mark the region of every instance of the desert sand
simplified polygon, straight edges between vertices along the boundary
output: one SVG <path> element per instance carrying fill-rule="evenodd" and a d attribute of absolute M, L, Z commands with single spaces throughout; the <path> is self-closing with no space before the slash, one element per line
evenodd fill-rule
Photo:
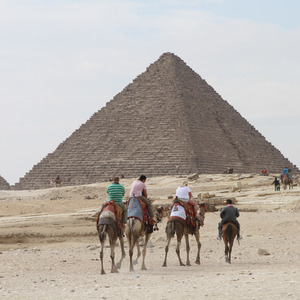
<path fill-rule="evenodd" d="M 106 188 L 109 182 L 81 186 L 61 187 L 39 190 L 15 191 L 0 191 L 0 262 L 0 299 L 154 299 L 158 300 L 171 299 L 300 299 L 300 186 L 296 185 L 290 190 L 276 192 L 271 184 L 275 174 L 264 176 L 252 174 L 200 175 L 198 179 L 189 181 L 189 185 L 195 197 L 211 203 L 217 201 L 216 212 L 207 212 L 204 225 L 201 229 L 201 265 L 195 264 L 196 248 L 194 237 L 190 236 L 192 266 L 180 266 L 175 252 L 176 240 L 172 240 L 166 268 L 162 267 L 165 251 L 165 229 L 167 217 L 159 225 L 160 230 L 153 233 L 147 248 L 146 261 L 147 270 L 141 272 L 141 259 L 133 272 L 129 272 L 129 261 L 127 241 L 125 245 L 126 257 L 118 274 L 110 274 L 110 249 L 106 246 L 104 259 L 106 275 L 100 275 L 99 244 L 94 215 L 100 205 L 106 198 Z M 226 198 L 233 198 L 240 211 L 240 218 L 242 241 L 234 243 L 231 265 L 225 262 L 223 242 L 217 240 L 217 225 L 220 220 L 219 212 Z M 186 177 L 175 177 L 168 176 L 150 178 L 146 181 L 149 196 L 155 205 L 169 205 L 176 189 Z M 128 194 L 133 177 L 120 180 Z M 184 239 L 181 246 L 181 253 L 184 263 L 186 255 Z M 116 259 L 120 259 L 120 248 L 116 247 Z"/>

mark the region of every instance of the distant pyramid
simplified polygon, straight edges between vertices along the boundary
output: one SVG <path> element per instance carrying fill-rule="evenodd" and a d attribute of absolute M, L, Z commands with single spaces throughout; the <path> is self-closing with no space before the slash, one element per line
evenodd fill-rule
<path fill-rule="evenodd" d="M 10 186 L 8 182 L 1 176 L 0 177 L 0 190 L 6 190 L 10 189 Z"/>
<path fill-rule="evenodd" d="M 270 143 L 210 86 L 178 57 L 171 53 L 165 53 L 143 73 L 118 94 L 60 145 L 54 152 L 49 154 L 15 185 L 15 189 L 29 189 L 49 187 L 49 180 L 59 175 L 65 185 L 72 185 L 92 183 L 107 180 L 115 174 L 127 177 L 136 177 L 142 174 L 153 176 L 198 173 L 223 173 L 231 166 L 235 172 L 256 173 L 265 168 L 270 172 L 280 172 L 287 165 L 295 171 L 300 171 Z"/>

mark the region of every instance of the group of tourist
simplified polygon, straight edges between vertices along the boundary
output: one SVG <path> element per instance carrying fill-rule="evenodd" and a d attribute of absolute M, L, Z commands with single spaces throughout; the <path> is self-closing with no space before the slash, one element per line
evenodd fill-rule
<path fill-rule="evenodd" d="M 119 177 L 114 177 L 112 184 L 109 185 L 107 189 L 108 197 L 108 201 L 114 200 L 123 210 L 123 223 L 127 223 L 127 207 L 123 202 L 123 198 L 125 193 L 125 189 L 123 185 L 119 181 Z M 221 239 L 222 231 L 222 226 L 229 222 L 233 222 L 237 227 L 237 238 L 240 239 L 240 225 L 237 219 L 239 216 L 239 212 L 237 208 L 232 205 L 232 200 L 228 199 L 225 206 L 220 213 L 222 220 L 218 225 L 218 233 L 219 231 L 218 239 Z M 137 180 L 133 181 L 129 195 L 130 198 L 135 196 L 145 203 L 151 219 L 154 215 L 151 203 L 147 198 L 148 197 L 146 185 L 145 183 L 147 178 L 145 175 L 141 175 Z M 200 220 L 197 204 L 192 198 L 192 193 L 187 181 L 183 181 L 183 182 L 176 190 L 176 196 L 178 200 L 189 203 L 193 207 L 194 213 L 196 219 Z"/>

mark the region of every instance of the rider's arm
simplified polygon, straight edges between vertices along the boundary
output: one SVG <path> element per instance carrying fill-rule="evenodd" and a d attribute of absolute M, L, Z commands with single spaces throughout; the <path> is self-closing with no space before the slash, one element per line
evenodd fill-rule
<path fill-rule="evenodd" d="M 143 195 L 146 199 L 148 197 L 146 189 L 143 189 Z"/>
<path fill-rule="evenodd" d="M 189 197 L 189 200 L 193 199 L 192 198 L 192 193 L 190 192 L 188 193 Z"/>

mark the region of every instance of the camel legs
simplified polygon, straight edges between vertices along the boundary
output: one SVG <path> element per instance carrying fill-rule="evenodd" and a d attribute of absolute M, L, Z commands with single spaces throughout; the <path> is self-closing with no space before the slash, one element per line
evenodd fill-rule
<path fill-rule="evenodd" d="M 102 275 L 105 274 L 104 268 L 103 265 L 104 249 L 104 241 L 102 241 L 101 244 L 100 256 L 101 266 L 101 273 Z"/>
<path fill-rule="evenodd" d="M 131 243 L 129 244 L 129 248 L 130 264 L 130 271 L 134 271 L 132 258 L 133 254 L 133 250 L 136 243 L 136 240 L 132 240 L 130 241 Z M 131 238 L 134 239 L 134 237 Z"/>
<path fill-rule="evenodd" d="M 116 264 L 117 269 L 120 269 L 121 267 L 122 260 L 125 258 L 126 254 L 124 248 L 124 240 L 122 236 L 120 238 L 119 236 L 120 245 L 122 254 L 121 255 L 120 261 Z"/>
<path fill-rule="evenodd" d="M 229 264 L 229 247 L 227 243 L 225 245 L 225 262 L 228 262 Z"/>
<path fill-rule="evenodd" d="M 167 244 L 165 248 L 165 258 L 163 263 L 163 267 L 167 267 L 167 256 L 168 252 L 171 239 L 171 235 L 168 235 L 167 240 Z"/>
<path fill-rule="evenodd" d="M 191 266 L 189 258 L 190 247 L 189 243 L 189 239 L 188 234 L 184 234 L 186 243 L 186 247 L 187 257 L 186 264 L 187 266 Z"/>
<path fill-rule="evenodd" d="M 110 252 L 111 264 L 111 273 L 118 273 L 117 266 L 116 268 L 115 261 L 115 249 L 116 241 L 116 237 L 110 237 L 109 242 L 110 242 L 110 246 L 111 254 Z"/>
<path fill-rule="evenodd" d="M 196 260 L 195 262 L 196 264 L 200 264 L 200 252 L 201 248 L 200 235 L 199 231 L 196 230 L 195 235 L 196 240 L 198 249 L 197 252 Z"/>
<path fill-rule="evenodd" d="M 147 270 L 146 265 L 145 267 L 145 262 L 146 250 L 149 238 L 150 238 L 150 234 L 147 234 L 146 232 L 145 239 L 145 240 L 142 253 L 143 254 L 142 267 L 141 269 L 143 270 Z"/>
<path fill-rule="evenodd" d="M 177 231 L 177 242 L 176 253 L 178 257 L 180 265 L 181 266 L 185 266 L 185 264 L 183 264 L 183 263 L 180 256 L 180 252 L 181 240 L 183 236 L 183 233 L 180 233 L 180 235 Z"/>

